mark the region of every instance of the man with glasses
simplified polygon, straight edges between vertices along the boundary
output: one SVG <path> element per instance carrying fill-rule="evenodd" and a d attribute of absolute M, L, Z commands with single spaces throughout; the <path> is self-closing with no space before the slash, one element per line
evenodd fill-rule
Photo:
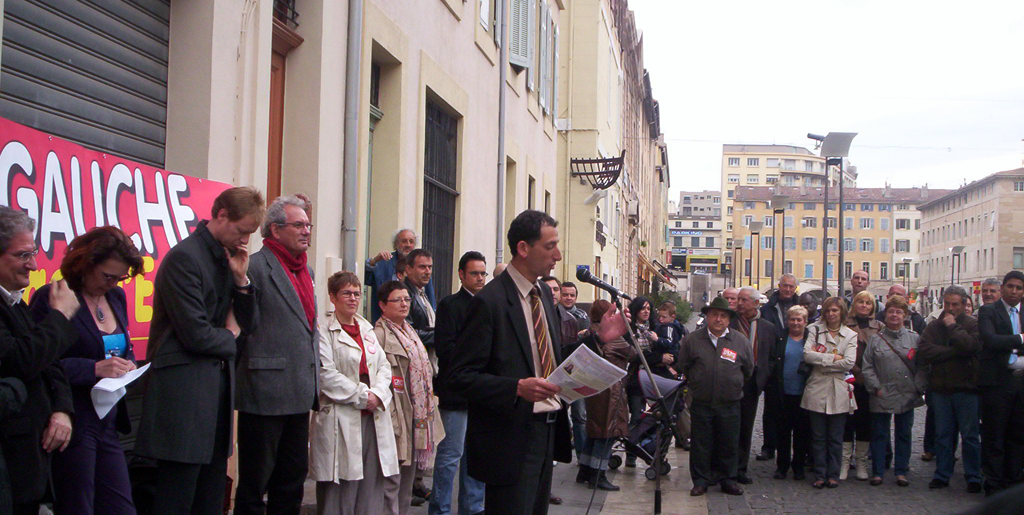
<path fill-rule="evenodd" d="M 236 371 L 237 390 L 239 471 L 235 508 L 235 514 L 298 513 L 302 503 L 304 482 L 308 469 L 309 411 L 317 409 L 318 349 L 319 338 L 312 268 L 307 265 L 307 250 L 310 244 L 312 228 L 302 199 L 295 196 L 281 196 L 270 205 L 262 229 L 264 248 L 252 255 L 248 275 L 259 294 L 255 318 L 256 330 L 240 340 Z"/>
<path fill-rule="evenodd" d="M 4 476 L 0 479 L 0 512 L 36 515 L 49 487 L 51 452 L 66 449 L 70 441 L 72 429 L 73 402 L 69 383 L 59 359 L 77 340 L 77 334 L 70 321 L 80 307 L 77 297 L 62 280 L 54 282 L 49 301 L 53 311 L 38 323 L 34 323 L 23 300 L 23 291 L 30 285 L 29 276 L 37 267 L 34 234 L 35 222 L 20 211 L 0 205 L 0 377 L 16 381 L 14 389 L 24 404 L 0 422 L 0 446 L 3 452 L 0 471 L 4 471 L 3 461 L 10 467 L 10 485 Z M 13 507 L 3 504 L 13 501 Z"/>
<path fill-rule="evenodd" d="M 440 401 L 438 405 L 446 436 L 437 444 L 432 490 L 428 511 L 429 515 L 446 515 L 452 512 L 451 507 L 454 481 L 458 470 L 459 488 L 458 511 L 460 515 L 472 515 L 483 511 L 484 497 L 484 484 L 468 475 L 464 449 L 468 412 L 467 399 L 446 389 L 446 376 L 450 371 L 450 361 L 455 350 L 455 343 L 465 326 L 468 307 L 474 295 L 484 287 L 488 275 L 485 255 L 475 251 L 468 251 L 460 258 L 458 271 L 461 287 L 458 292 L 441 300 L 436 313 L 435 344 L 438 360 L 438 374 L 435 384 L 435 393 Z"/>
<path fill-rule="evenodd" d="M 366 261 L 364 283 L 371 288 L 371 298 L 377 299 L 377 289 L 387 281 L 394 280 L 404 281 L 403 277 L 396 277 L 398 260 L 408 257 L 409 253 L 416 248 L 417 236 L 413 229 L 405 228 L 397 231 L 392 238 L 394 252 L 384 251 Z M 437 305 L 432 282 L 428 281 L 423 290 L 432 307 Z M 381 311 L 377 302 L 371 302 L 371 323 L 375 323 L 381 315 Z M 407 265 L 411 266 L 413 262 L 409 261 Z"/>

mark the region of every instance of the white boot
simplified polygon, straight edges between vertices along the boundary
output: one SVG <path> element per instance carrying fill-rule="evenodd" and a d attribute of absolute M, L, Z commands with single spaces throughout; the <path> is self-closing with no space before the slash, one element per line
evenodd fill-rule
<path fill-rule="evenodd" d="M 856 463 L 856 479 L 863 481 L 869 479 L 868 460 L 867 456 L 870 443 L 865 441 L 856 441 L 856 451 L 855 455 Z"/>
<path fill-rule="evenodd" d="M 854 450 L 852 442 L 843 442 L 842 460 L 840 465 L 839 478 L 841 480 L 847 480 L 850 463 Z"/>

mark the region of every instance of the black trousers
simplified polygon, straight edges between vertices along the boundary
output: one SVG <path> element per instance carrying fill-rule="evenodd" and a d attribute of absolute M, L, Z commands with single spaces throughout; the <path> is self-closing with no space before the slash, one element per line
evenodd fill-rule
<path fill-rule="evenodd" d="M 843 442 L 850 442 L 858 441 L 862 442 L 872 442 L 872 420 L 869 408 L 870 398 L 870 394 L 867 392 L 866 387 L 858 383 L 854 387 L 854 397 L 858 407 L 852 415 L 848 415 L 845 423 Z"/>
<path fill-rule="evenodd" d="M 756 414 L 760 397 L 760 392 L 758 392 L 752 380 L 746 389 L 744 396 L 740 403 L 741 418 L 740 431 L 738 437 L 737 473 L 740 475 L 745 475 L 747 471 L 751 450 L 753 430 L 756 419 Z"/>
<path fill-rule="evenodd" d="M 487 484 L 485 488 L 485 515 L 547 515 L 551 488 L 554 445 L 555 424 L 534 419 L 531 423 L 531 432 L 527 452 L 523 458 L 524 464 L 518 481 L 510 485 L 495 485 Z"/>
<path fill-rule="evenodd" d="M 1008 385 L 981 388 L 981 442 L 982 468 L 986 492 L 996 492 L 1021 482 L 1024 469 L 1024 394 L 1021 377 L 1013 377 Z"/>
<path fill-rule="evenodd" d="M 308 472 L 308 452 L 309 412 L 279 416 L 265 416 L 238 412 L 238 482 L 234 511 L 235 515 L 298 515 L 301 509 L 304 483 Z M 268 501 L 262 501 L 265 493 Z"/>
<path fill-rule="evenodd" d="M 230 408 L 228 370 L 223 370 L 219 391 L 219 406 L 213 456 L 208 464 L 194 464 L 163 460 L 157 461 L 157 486 L 154 501 L 153 515 L 221 515 L 223 511 L 227 474 L 227 460 L 230 448 L 230 433 L 232 422 L 232 414 Z"/>
<path fill-rule="evenodd" d="M 782 412 L 781 397 L 771 392 L 766 389 L 764 395 L 764 408 L 762 416 L 763 438 L 762 452 L 768 453 L 775 452 L 778 447 L 778 436 L 779 426 L 778 422 Z M 770 379 L 769 384 L 773 381 Z"/>
<path fill-rule="evenodd" d="M 740 436 L 740 401 L 727 404 L 714 406 L 694 400 L 691 406 L 691 445 L 689 465 L 691 477 L 694 486 L 707 486 L 711 483 L 735 480 L 737 473 L 737 459 Z"/>
<path fill-rule="evenodd" d="M 807 463 L 810 450 L 810 424 L 807 411 L 800 407 L 802 395 L 783 395 L 781 397 L 781 409 L 776 419 L 777 429 L 777 455 L 776 459 L 777 471 L 787 472 L 791 470 L 803 472 Z"/>
<path fill-rule="evenodd" d="M 838 480 L 840 470 L 842 450 L 842 441 L 847 413 L 830 415 L 816 412 L 808 412 L 812 437 L 811 448 L 815 473 L 818 480 Z"/>

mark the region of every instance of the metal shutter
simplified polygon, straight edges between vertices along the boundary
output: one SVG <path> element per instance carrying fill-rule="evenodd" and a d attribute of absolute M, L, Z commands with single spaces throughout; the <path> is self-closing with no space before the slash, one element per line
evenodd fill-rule
<path fill-rule="evenodd" d="M 89 147 L 160 167 L 164 165 L 165 145 L 169 19 L 169 0 L 5 0 L 2 57 L 0 61 L 0 116 Z"/>

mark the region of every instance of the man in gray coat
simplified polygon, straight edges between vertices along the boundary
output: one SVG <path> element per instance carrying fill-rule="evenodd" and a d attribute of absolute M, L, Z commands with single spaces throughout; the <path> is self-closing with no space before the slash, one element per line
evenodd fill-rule
<path fill-rule="evenodd" d="M 307 262 L 307 250 L 310 244 L 312 226 L 304 209 L 305 201 L 295 196 L 278 197 L 269 207 L 262 230 L 264 248 L 252 255 L 248 276 L 258 292 L 254 331 L 239 341 L 236 375 L 237 384 L 236 407 L 238 411 L 238 486 L 234 511 L 236 515 L 261 514 L 298 514 L 301 508 L 304 482 L 308 472 L 309 411 L 316 408 L 318 369 L 318 337 L 313 273 Z"/>
<path fill-rule="evenodd" d="M 265 209 L 262 196 L 256 189 L 239 187 L 225 190 L 214 201 L 211 220 L 200 222 L 192 234 L 171 249 L 163 259 L 155 280 L 154 317 L 151 323 L 147 356 L 151 361 L 136 449 L 137 454 L 157 460 L 157 482 L 153 514 L 158 515 L 219 515 L 223 508 L 228 457 L 231 453 L 234 376 L 234 362 L 237 352 L 236 339 L 243 330 L 251 334 L 255 312 L 256 290 L 247 277 L 249 258 L 246 246 L 250 235 L 261 226 Z"/>

